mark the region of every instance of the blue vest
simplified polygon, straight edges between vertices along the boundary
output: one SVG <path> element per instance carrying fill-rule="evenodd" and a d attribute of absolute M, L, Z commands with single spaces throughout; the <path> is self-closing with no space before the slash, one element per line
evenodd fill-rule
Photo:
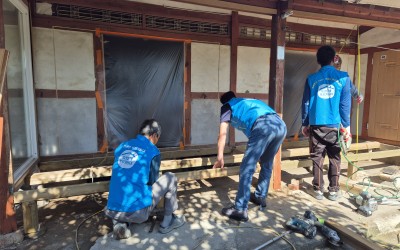
<path fill-rule="evenodd" d="M 310 89 L 309 114 L 309 125 L 339 125 L 341 122 L 341 117 L 339 111 L 342 90 L 348 82 L 349 78 L 348 73 L 336 70 L 333 66 L 324 66 L 317 72 L 308 76 L 307 84 L 309 85 Z"/>
<path fill-rule="evenodd" d="M 148 185 L 149 179 L 151 160 L 160 153 L 159 149 L 145 137 L 139 134 L 135 139 L 130 140 L 119 145 L 114 154 L 114 161 L 109 189 L 109 196 L 107 206 L 108 209 L 116 211 L 127 212 L 133 212 L 149 206 L 152 204 L 152 187 Z"/>
<path fill-rule="evenodd" d="M 233 98 L 228 102 L 231 108 L 232 113 L 231 118 L 231 125 L 235 128 L 241 131 L 248 137 L 250 136 L 251 130 L 254 123 L 260 116 L 267 114 L 271 114 L 276 113 L 273 109 L 263 102 L 259 100 L 253 99 L 237 98 Z"/>

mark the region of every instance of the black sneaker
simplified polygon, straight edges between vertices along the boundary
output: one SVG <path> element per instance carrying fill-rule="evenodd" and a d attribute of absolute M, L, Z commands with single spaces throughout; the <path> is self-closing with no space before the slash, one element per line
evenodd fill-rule
<path fill-rule="evenodd" d="M 237 210 L 233 204 L 232 206 L 228 207 L 222 209 L 221 213 L 226 216 L 230 218 L 238 221 L 242 221 L 244 222 L 248 221 L 248 219 L 247 210 L 241 211 Z"/>
<path fill-rule="evenodd" d="M 250 197 L 250 201 L 253 203 L 262 207 L 266 207 L 267 206 L 266 201 L 266 199 L 265 198 L 257 197 L 256 197 L 255 193 L 251 193 Z"/>

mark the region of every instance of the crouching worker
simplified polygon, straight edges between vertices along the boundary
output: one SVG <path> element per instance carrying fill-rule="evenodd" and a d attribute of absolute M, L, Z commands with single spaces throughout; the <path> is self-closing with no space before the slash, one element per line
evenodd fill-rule
<path fill-rule="evenodd" d="M 273 167 L 274 158 L 286 135 L 286 125 L 273 109 L 263 102 L 255 99 L 236 98 L 235 94 L 231 91 L 223 94 L 220 99 L 223 106 L 221 108 L 220 129 L 218 141 L 218 151 L 217 160 L 213 168 L 224 168 L 224 160 L 223 156 L 229 122 L 235 128 L 241 130 L 248 137 L 248 141 L 244 157 L 240 166 L 239 186 L 234 206 L 227 207 L 222 209 L 222 214 L 230 218 L 240 221 L 248 221 L 247 209 L 249 200 L 258 205 L 266 208 L 266 200 Z M 252 178 L 259 160 L 261 167 L 257 186 L 254 193 L 250 193 Z"/>
<path fill-rule="evenodd" d="M 129 223 L 142 223 L 148 220 L 149 215 L 160 201 L 164 196 L 164 217 L 159 229 L 159 233 L 167 233 L 181 226 L 185 223 L 185 218 L 176 216 L 173 212 L 178 208 L 177 197 L 177 179 L 173 173 L 166 173 L 159 177 L 159 171 L 161 159 L 160 152 L 156 146 L 161 134 L 161 128 L 158 122 L 153 119 L 144 121 L 140 128 L 140 134 L 134 139 L 121 143 L 115 151 L 114 156 L 115 156 L 109 189 L 109 194 L 107 206 L 104 213 L 113 220 L 113 234 L 116 239 L 124 239 L 132 236 L 129 227 Z"/>

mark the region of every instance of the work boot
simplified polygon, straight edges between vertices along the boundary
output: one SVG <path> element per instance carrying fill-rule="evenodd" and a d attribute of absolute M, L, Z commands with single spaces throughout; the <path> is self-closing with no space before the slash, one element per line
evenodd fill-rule
<path fill-rule="evenodd" d="M 341 195 L 339 191 L 337 192 L 329 192 L 328 199 L 332 201 L 335 201 L 339 199 L 340 197 L 341 199 Z"/>
<path fill-rule="evenodd" d="M 123 223 L 116 223 L 113 227 L 113 234 L 115 239 L 119 240 L 123 239 L 127 239 L 127 238 L 131 237 L 131 233 L 127 223 L 121 222 Z"/>
<path fill-rule="evenodd" d="M 323 192 L 320 190 L 314 190 L 314 197 L 318 200 L 323 200 L 324 198 Z"/>
<path fill-rule="evenodd" d="M 240 211 L 235 208 L 235 205 L 231 205 L 233 206 L 227 207 L 222 209 L 221 213 L 226 216 L 230 218 L 238 221 L 242 221 L 244 222 L 248 221 L 248 219 L 247 210 Z"/>
<path fill-rule="evenodd" d="M 262 207 L 266 207 L 267 203 L 266 205 L 266 199 L 261 197 L 257 197 L 253 191 L 250 196 L 250 201 L 253 203 Z"/>
<path fill-rule="evenodd" d="M 183 215 L 179 217 L 177 215 L 173 214 L 172 213 L 172 218 L 170 223 L 168 227 L 163 227 L 160 225 L 159 229 L 159 233 L 165 234 L 184 225 L 186 221 L 184 215 Z"/>

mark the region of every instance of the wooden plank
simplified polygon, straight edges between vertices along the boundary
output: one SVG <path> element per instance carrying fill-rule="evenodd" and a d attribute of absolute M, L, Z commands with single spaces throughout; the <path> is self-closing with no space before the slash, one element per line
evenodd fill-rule
<path fill-rule="evenodd" d="M 52 199 L 63 198 L 80 195 L 84 195 L 94 193 L 103 192 L 107 192 L 109 185 L 109 181 L 104 181 L 100 182 L 89 183 L 81 184 L 60 186 L 62 187 L 41 188 L 36 190 L 14 192 L 14 199 L 15 203 L 28 202 L 38 200 L 45 200 Z M 187 172 L 175 173 L 176 176 L 179 182 L 211 178 L 215 178 L 239 174 L 240 168 L 239 166 L 235 167 L 227 167 L 223 169 L 210 169 L 193 171 Z"/>
<path fill-rule="evenodd" d="M 111 176 L 111 166 L 101 166 L 99 167 L 82 168 L 56 171 L 35 173 L 30 177 L 30 184 L 35 185 L 58 182 L 107 177 Z M 216 156 L 192 158 L 175 160 L 163 160 L 161 163 L 160 170 L 163 171 L 181 169 L 186 169 L 205 166 L 211 166 L 216 160 Z M 302 167 L 307 167 L 312 165 L 311 160 L 306 159 L 304 160 L 286 160 L 282 161 L 282 169 L 288 169 Z M 225 164 L 240 164 L 243 158 L 243 154 L 236 154 L 232 155 L 225 155 Z M 374 154 L 379 152 L 369 153 L 348 156 L 350 159 L 363 160 L 373 158 Z M 291 149 L 290 154 L 296 156 L 308 156 L 308 148 Z M 363 143 L 358 146 L 358 150 L 365 149 L 370 149 L 372 145 L 379 147 L 380 143 L 370 143 Z M 386 153 L 387 154 L 379 154 L 378 157 L 385 157 L 390 154 Z M 326 158 L 324 164 L 330 162 Z M 342 159 L 342 163 L 347 160 Z M 397 152 L 399 150 L 393 150 Z M 284 154 L 287 151 L 283 151 Z M 305 153 L 302 155 L 299 153 Z M 354 146 L 353 150 L 355 150 Z"/>
<path fill-rule="evenodd" d="M 348 242 L 352 245 L 357 247 L 358 249 L 371 250 L 383 250 L 385 249 L 381 247 L 373 242 L 370 241 L 364 238 L 360 235 L 356 233 L 334 221 L 329 219 L 330 220 L 325 220 L 324 224 L 337 232 L 340 237 L 344 242 Z"/>
<path fill-rule="evenodd" d="M 38 200 L 45 200 L 52 199 L 63 198 L 80 195 L 84 195 L 94 193 L 104 192 L 108 191 L 109 183 L 108 181 L 102 182 L 80 184 L 48 188 L 43 188 L 35 190 L 24 191 L 14 192 L 14 203 L 28 202 Z"/>

